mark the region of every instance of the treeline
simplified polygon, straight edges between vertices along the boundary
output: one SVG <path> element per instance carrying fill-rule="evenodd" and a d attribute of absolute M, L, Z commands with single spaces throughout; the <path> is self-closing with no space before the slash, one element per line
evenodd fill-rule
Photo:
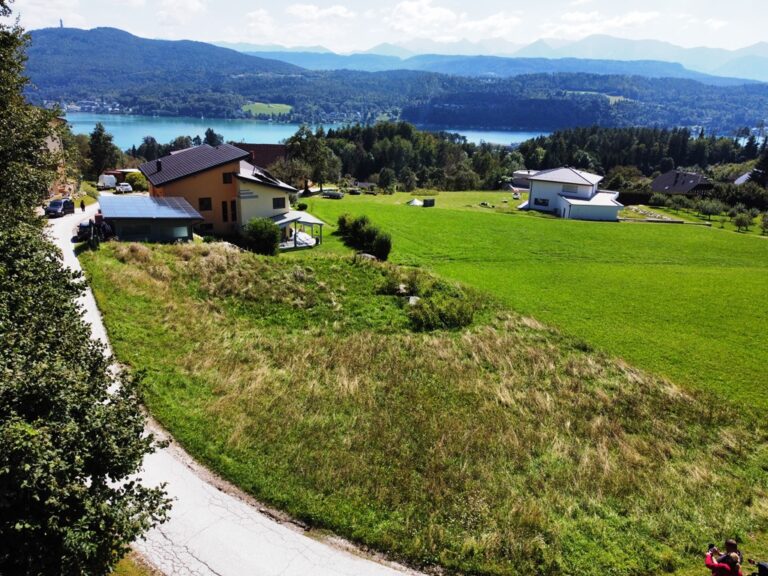
<path fill-rule="evenodd" d="M 756 159 L 766 148 L 766 141 L 759 145 L 757 139 L 751 134 L 744 144 L 739 138 L 707 136 L 702 131 L 695 135 L 687 128 L 668 129 L 652 128 L 603 128 L 595 126 L 588 128 L 577 128 L 560 131 L 522 143 L 518 148 L 528 169 L 547 169 L 567 165 L 605 175 L 617 166 L 634 166 L 647 176 L 657 172 L 664 172 L 679 167 L 696 167 L 704 169 L 711 165 L 744 162 Z"/>
<path fill-rule="evenodd" d="M 364 126 L 359 124 L 326 132 L 321 129 L 314 132 L 304 127 L 287 141 L 288 161 L 280 162 L 271 168 L 277 176 L 297 186 L 302 186 L 302 179 L 307 178 L 317 182 L 336 182 L 342 176 L 361 181 L 372 181 L 385 190 L 397 186 L 407 191 L 420 187 L 447 190 L 496 189 L 511 179 L 513 172 L 524 167 L 520 153 L 507 147 L 488 144 L 476 145 L 455 134 L 421 132 L 405 121 Z"/>

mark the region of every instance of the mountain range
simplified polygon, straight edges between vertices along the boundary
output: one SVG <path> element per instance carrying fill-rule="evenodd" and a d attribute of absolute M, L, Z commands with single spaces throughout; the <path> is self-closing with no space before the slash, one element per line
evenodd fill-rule
<path fill-rule="evenodd" d="M 691 71 L 720 76 L 743 78 L 759 81 L 768 82 L 768 42 L 762 42 L 736 50 L 702 47 L 686 48 L 666 42 L 654 40 L 632 40 L 603 35 L 592 35 L 577 41 L 570 42 L 550 39 L 542 39 L 528 45 L 515 44 L 502 39 L 494 39 L 475 43 L 467 41 L 444 43 L 427 40 L 417 40 L 399 44 L 381 44 L 358 54 L 337 54 L 341 56 L 352 56 L 363 54 L 386 56 L 407 60 L 417 55 L 470 56 L 500 56 L 504 57 L 560 59 L 566 58 L 625 61 L 656 61 L 679 64 Z M 272 56 L 289 51 L 303 53 L 322 53 L 334 55 L 332 51 L 322 47 L 291 49 L 272 45 L 266 49 L 244 49 L 245 53 L 269 52 Z"/>
<path fill-rule="evenodd" d="M 32 31 L 26 68 L 31 84 L 26 96 L 34 103 L 46 104 L 79 102 L 82 108 L 116 108 L 136 114 L 232 118 L 249 117 L 249 102 L 284 103 L 292 108 L 278 120 L 310 123 L 373 122 L 382 117 L 407 119 L 417 123 L 464 128 L 524 129 L 549 130 L 573 126 L 695 126 L 723 134 L 763 122 L 768 108 L 768 84 L 709 77 L 669 63 L 642 61 L 619 62 L 584 59 L 551 59 L 420 55 L 403 60 L 393 56 L 365 54 L 346 56 L 310 53 L 315 59 L 346 58 L 345 62 L 377 62 L 379 66 L 395 64 L 398 69 L 371 72 L 358 70 L 312 70 L 272 58 L 251 55 L 200 42 L 144 39 L 114 28 L 80 29 L 52 28 Z M 282 53 L 284 57 L 307 58 L 306 53 Z M 403 61 L 417 69 L 404 71 Z"/>
<path fill-rule="evenodd" d="M 285 52 L 279 51 L 254 51 L 247 54 L 290 63 L 308 70 L 354 70 L 372 72 L 395 70 L 408 70 L 430 72 L 468 77 L 494 77 L 505 78 L 528 74 L 555 73 L 578 73 L 639 76 L 649 78 L 679 78 L 695 80 L 707 84 L 721 86 L 738 85 L 757 81 L 706 74 L 690 70 L 677 63 L 649 60 L 624 61 L 603 59 L 571 58 L 529 58 L 486 56 L 471 56 L 428 54 L 412 56 L 404 59 L 396 56 L 371 53 L 361 53 L 341 55 L 330 52 L 321 53 L 308 51 Z"/>

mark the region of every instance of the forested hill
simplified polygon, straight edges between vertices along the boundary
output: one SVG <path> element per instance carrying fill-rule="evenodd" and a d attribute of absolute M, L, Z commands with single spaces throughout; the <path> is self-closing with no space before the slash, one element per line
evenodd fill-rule
<path fill-rule="evenodd" d="M 90 100 L 114 102 L 135 114 L 220 117 L 244 117 L 247 102 L 285 103 L 293 107 L 290 114 L 280 119 L 298 122 L 372 122 L 383 116 L 406 119 L 414 123 L 461 128 L 473 128 L 550 130 L 576 126 L 703 126 L 707 131 L 728 132 L 743 126 L 756 126 L 768 117 L 768 85 L 713 86 L 685 79 L 575 73 L 538 74 L 501 78 L 476 78 L 419 71 L 398 70 L 373 73 L 350 70 L 314 71 L 197 42 L 147 40 L 113 29 L 46 29 L 33 32 L 26 72 L 35 87 L 26 96 L 36 104 Z"/>
<path fill-rule="evenodd" d="M 32 40 L 28 50 L 27 74 L 36 86 L 39 96 L 44 99 L 57 99 L 60 94 L 76 92 L 79 87 L 97 91 L 111 90 L 122 85 L 133 87 L 160 82 L 170 85 L 177 83 L 190 84 L 201 82 L 207 86 L 222 78 L 234 75 L 290 74 L 302 71 L 299 67 L 283 62 L 250 56 L 228 49 L 201 42 L 156 40 L 141 38 L 116 28 L 97 28 L 90 30 L 67 28 L 47 28 L 30 32 Z"/>

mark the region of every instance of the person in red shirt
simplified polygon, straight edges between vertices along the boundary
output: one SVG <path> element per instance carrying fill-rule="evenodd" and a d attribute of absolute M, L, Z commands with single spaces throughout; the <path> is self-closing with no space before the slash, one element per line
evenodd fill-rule
<path fill-rule="evenodd" d="M 741 570 L 740 559 L 738 553 L 732 553 L 723 557 L 718 558 L 720 554 L 719 550 L 715 547 L 711 547 L 705 557 L 705 566 L 711 570 L 712 576 L 743 576 Z"/>

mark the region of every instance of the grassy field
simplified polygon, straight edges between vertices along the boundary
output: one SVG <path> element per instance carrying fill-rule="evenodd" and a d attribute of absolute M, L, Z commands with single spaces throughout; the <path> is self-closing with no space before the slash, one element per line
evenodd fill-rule
<path fill-rule="evenodd" d="M 725 215 L 717 216 L 713 216 L 709 219 L 693 210 L 676 210 L 669 208 L 661 208 L 655 207 L 650 209 L 672 217 L 694 223 L 710 223 L 712 228 L 749 235 L 764 235 L 761 227 L 762 215 L 753 218 L 753 225 L 747 230 L 738 231 L 732 220 Z"/>
<path fill-rule="evenodd" d="M 388 289 L 405 278 L 423 298 L 456 297 L 456 288 L 420 273 L 312 251 L 271 260 L 212 245 L 155 247 L 109 244 L 80 256 L 101 308 L 117 359 L 145 372 L 145 397 L 150 410 L 194 456 L 250 492 L 314 526 L 326 528 L 419 565 L 435 565 L 470 574 L 650 575 L 700 563 L 698 553 L 707 541 L 734 534 L 743 539 L 768 524 L 768 436 L 730 404 L 692 393 L 597 352 L 582 340 L 562 334 L 487 299 L 470 327 L 457 331 L 415 332 L 410 328 L 408 306 Z M 476 209 L 477 218 L 517 218 Z M 412 209 L 426 217 L 442 216 L 437 210 Z M 561 223 L 528 217 L 525 222 Z M 395 245 L 407 246 L 400 231 Z"/>
<path fill-rule="evenodd" d="M 741 404 L 768 407 L 766 360 L 768 352 L 768 241 L 764 238 L 695 226 L 651 224 L 626 224 L 567 221 L 512 211 L 507 214 L 479 206 L 480 201 L 499 206 L 509 193 L 440 193 L 432 210 L 405 206 L 411 195 L 345 197 L 342 201 L 314 198 L 309 201 L 310 211 L 332 224 L 340 213 L 368 214 L 375 224 L 392 234 L 394 248 L 390 258 L 396 262 L 422 266 L 491 294 L 520 312 L 552 324 L 602 350 L 683 385 L 716 393 Z M 341 252 L 346 250 L 331 233 L 333 226 L 327 228 L 324 251 Z"/>
<path fill-rule="evenodd" d="M 265 103 L 257 102 L 244 105 L 243 107 L 243 111 L 250 112 L 254 115 L 271 115 L 276 116 L 282 114 L 289 114 L 293 108 L 291 105 L 285 104 Z"/>

